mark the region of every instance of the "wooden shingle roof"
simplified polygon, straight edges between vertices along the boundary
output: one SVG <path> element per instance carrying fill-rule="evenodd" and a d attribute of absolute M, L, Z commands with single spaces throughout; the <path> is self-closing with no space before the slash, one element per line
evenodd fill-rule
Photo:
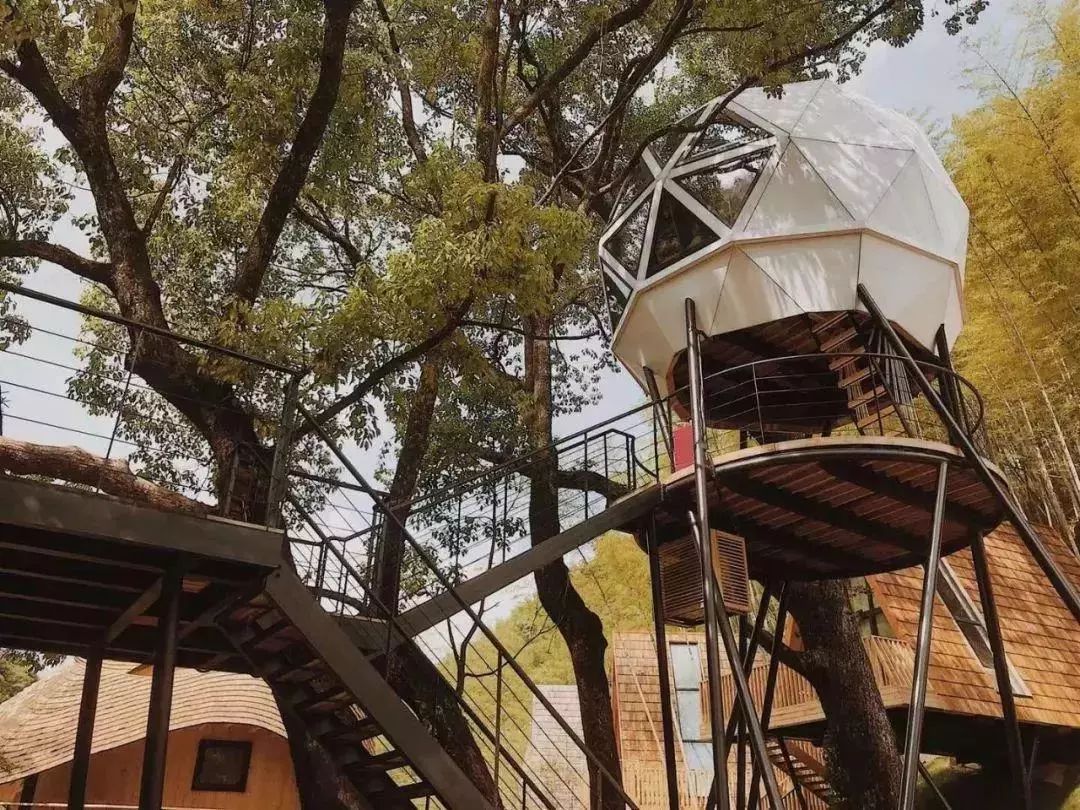
<path fill-rule="evenodd" d="M 589 767 L 584 752 L 576 746 L 539 700 L 534 698 L 529 746 L 526 751 L 524 767 L 527 773 L 548 790 L 555 806 L 563 810 L 588 807 L 588 781 Z M 542 685 L 538 687 L 559 714 L 579 736 L 583 733 L 580 706 L 576 685 Z"/>
<path fill-rule="evenodd" d="M 85 663 L 82 659 L 71 659 L 54 672 L 0 705 L 0 783 L 12 781 L 70 761 L 73 753 Z M 222 672 L 200 672 L 189 669 L 176 669 L 170 726 L 171 730 L 211 723 L 253 726 L 286 737 L 274 698 L 265 683 L 249 676 Z M 145 735 L 151 680 L 148 674 L 133 674 L 131 663 L 105 661 L 103 668 L 92 749 L 94 753 L 111 749 L 142 739 Z"/>
<path fill-rule="evenodd" d="M 1080 728 L 1080 633 L 1066 605 L 1061 601 L 1011 525 L 1004 525 L 985 536 L 987 556 L 1008 658 L 1032 694 L 1028 697 L 1016 696 L 1020 721 Z M 981 665 L 939 596 L 936 601 L 929 678 L 930 706 L 962 714 L 1001 717 L 1001 712 L 993 672 Z M 869 577 L 875 595 L 898 638 L 915 641 L 922 581 L 921 567 Z M 1039 529 L 1040 536 L 1059 566 L 1080 587 L 1080 561 L 1050 529 Z M 946 558 L 974 605 L 980 603 L 970 550 L 965 549 Z"/>

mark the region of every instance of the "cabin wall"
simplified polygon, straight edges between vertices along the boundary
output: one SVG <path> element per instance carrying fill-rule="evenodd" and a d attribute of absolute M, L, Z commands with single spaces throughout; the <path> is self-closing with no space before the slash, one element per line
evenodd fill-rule
<path fill-rule="evenodd" d="M 287 741 L 276 734 L 251 726 L 231 724 L 208 724 L 176 730 L 170 733 L 163 804 L 167 807 L 224 810 L 300 810 L 292 764 Z M 88 804 L 137 806 L 144 742 L 140 741 L 95 754 L 91 759 L 86 798 Z M 245 792 L 192 791 L 192 783 L 199 742 L 203 739 L 252 741 L 252 754 Z M 71 766 L 69 762 L 40 773 L 33 799 L 35 803 L 67 803 Z M 0 802 L 18 802 L 22 779 L 0 786 Z"/>

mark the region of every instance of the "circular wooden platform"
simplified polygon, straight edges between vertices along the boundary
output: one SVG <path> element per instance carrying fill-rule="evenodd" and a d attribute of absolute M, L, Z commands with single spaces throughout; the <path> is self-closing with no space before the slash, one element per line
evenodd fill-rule
<path fill-rule="evenodd" d="M 807 580 L 859 577 L 923 563 L 928 552 L 938 469 L 943 459 L 949 462 L 945 518 L 943 526 L 943 554 L 948 554 L 965 547 L 976 533 L 990 531 L 1003 520 L 1003 510 L 958 449 L 945 444 L 916 439 L 868 436 L 802 439 L 749 448 L 713 458 L 715 478 L 710 487 L 710 519 L 712 527 L 745 537 L 750 573 L 753 578 Z M 656 513 L 659 542 L 684 544 L 688 553 L 696 553 L 688 537 L 687 511 L 693 507 L 693 469 L 684 468 L 663 481 L 664 495 Z M 991 472 L 1004 481 L 1000 471 L 990 465 Z"/>

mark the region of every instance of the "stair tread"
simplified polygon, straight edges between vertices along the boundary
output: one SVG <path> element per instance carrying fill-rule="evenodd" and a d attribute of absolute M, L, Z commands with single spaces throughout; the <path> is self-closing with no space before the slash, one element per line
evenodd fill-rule
<path fill-rule="evenodd" d="M 887 388 L 883 385 L 878 385 L 870 390 L 862 393 L 848 401 L 848 408 L 853 409 L 871 402 L 888 394 Z"/>
<path fill-rule="evenodd" d="M 879 418 L 883 419 L 893 414 L 896 410 L 894 405 L 890 403 L 884 407 L 876 409 L 867 416 L 859 420 L 856 424 L 859 429 L 861 429 L 878 423 Z"/>
<path fill-rule="evenodd" d="M 872 373 L 868 364 L 857 371 L 846 377 L 842 377 L 839 381 L 839 387 L 844 388 L 848 388 L 866 379 Z"/>
<path fill-rule="evenodd" d="M 822 352 L 828 353 L 844 343 L 854 338 L 858 337 L 858 331 L 853 327 L 851 327 L 825 341 L 821 342 L 820 347 Z"/>
<path fill-rule="evenodd" d="M 816 322 L 810 330 L 816 334 L 829 329 L 849 317 L 850 313 L 842 311 L 834 314 L 823 320 Z"/>
<path fill-rule="evenodd" d="M 864 360 L 865 348 L 860 346 L 844 353 L 845 354 L 829 362 L 829 370 L 836 371 L 855 362 Z"/>

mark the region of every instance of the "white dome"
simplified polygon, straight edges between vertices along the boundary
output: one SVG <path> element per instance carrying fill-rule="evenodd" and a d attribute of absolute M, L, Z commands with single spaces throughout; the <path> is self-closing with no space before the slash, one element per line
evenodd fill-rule
<path fill-rule="evenodd" d="M 653 143 L 627 180 L 612 221 L 601 238 L 599 253 L 614 335 L 613 351 L 641 383 L 648 366 L 663 385 L 673 359 L 685 348 L 684 299 L 695 299 L 700 327 L 707 335 L 717 335 L 804 313 L 862 309 L 855 297 L 858 282 L 865 285 L 889 319 L 928 349 L 942 323 L 951 345 L 962 324 L 961 295 L 968 229 L 968 211 L 923 132 L 910 119 L 840 89 L 828 80 L 787 84 L 781 98 L 768 97 L 761 89 L 746 90 L 714 117 L 719 98 L 686 119 L 701 127 L 700 132 L 672 134 Z"/>

